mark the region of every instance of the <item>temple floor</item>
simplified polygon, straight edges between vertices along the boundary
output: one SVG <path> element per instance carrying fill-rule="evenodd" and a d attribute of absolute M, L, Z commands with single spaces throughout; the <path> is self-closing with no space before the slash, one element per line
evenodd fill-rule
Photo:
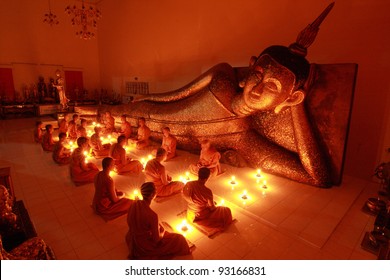
<path fill-rule="evenodd" d="M 209 238 L 195 228 L 186 232 L 186 236 L 196 247 L 191 255 L 180 259 L 376 259 L 376 256 L 362 249 L 360 245 L 366 231 L 372 230 L 375 217 L 362 212 L 362 207 L 368 197 L 376 196 L 379 187 L 378 183 L 363 180 L 345 175 L 341 186 L 328 189 L 322 189 L 297 183 L 286 179 L 264 173 L 260 183 L 257 183 L 256 170 L 249 168 L 236 168 L 222 164 L 224 173 L 208 181 L 207 186 L 212 189 L 217 202 L 224 200 L 226 205 L 230 207 L 236 221 L 226 231 Z M 43 152 L 40 145 L 33 143 L 32 133 L 36 119 L 0 120 L 0 167 L 10 166 L 17 200 L 23 200 L 39 236 L 51 246 L 59 259 L 126 259 L 128 252 L 124 237 L 127 231 L 126 215 L 108 222 L 94 214 L 90 206 L 94 192 L 93 183 L 76 187 L 70 179 L 68 166 L 59 166 L 54 163 L 50 153 Z M 151 207 L 159 216 L 161 221 L 166 221 L 174 228 L 183 220 L 177 215 L 187 208 L 180 194 L 172 197 L 153 202 Z M 178 151 L 179 156 L 165 163 L 168 172 L 176 181 L 181 176 L 185 177 L 189 164 L 197 162 L 198 156 L 184 151 Z M 144 181 L 144 173 L 138 176 L 130 175 L 113 175 L 117 189 L 124 191 L 131 195 Z M 147 157 L 150 152 L 146 150 L 129 153 L 135 158 Z M 234 188 L 230 183 L 232 175 L 236 177 Z M 267 183 L 267 189 L 261 188 L 263 178 Z M 101 160 L 92 159 L 96 163 L 101 169 Z M 245 190 L 248 199 L 241 199 Z M 196 178 L 190 174 L 191 180 Z"/>

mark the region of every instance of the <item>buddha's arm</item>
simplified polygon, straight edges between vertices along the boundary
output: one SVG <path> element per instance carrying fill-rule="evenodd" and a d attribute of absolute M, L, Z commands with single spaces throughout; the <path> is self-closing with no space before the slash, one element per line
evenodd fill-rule
<path fill-rule="evenodd" d="M 316 184 L 325 186 L 330 184 L 330 176 L 325 159 L 319 147 L 315 136 L 306 114 L 305 108 L 303 104 L 299 104 L 299 105 L 291 107 L 291 114 L 293 123 L 294 131 L 294 136 L 297 147 L 299 157 L 304 168 L 309 175 L 309 176 L 313 178 Z"/>
<path fill-rule="evenodd" d="M 139 95 L 141 94 L 134 95 L 134 99 L 133 102 L 143 101 L 162 102 L 171 102 L 184 99 L 188 97 L 192 96 L 196 94 L 200 91 L 208 86 L 215 77 L 222 75 L 230 77 L 233 80 L 235 80 L 235 75 L 233 69 L 228 63 L 222 63 L 215 66 L 200 76 L 196 79 L 185 86 L 179 89 L 169 92 L 154 94 L 149 94 Z"/>

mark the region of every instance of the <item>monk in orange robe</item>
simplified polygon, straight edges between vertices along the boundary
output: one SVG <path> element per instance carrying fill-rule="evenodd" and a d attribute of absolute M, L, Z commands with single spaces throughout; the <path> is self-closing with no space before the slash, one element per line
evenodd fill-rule
<path fill-rule="evenodd" d="M 119 174 L 129 173 L 133 173 L 137 174 L 141 172 L 143 169 L 143 165 L 137 160 L 133 160 L 127 157 L 126 155 L 126 151 L 124 147 L 126 143 L 126 138 L 123 134 L 117 138 L 117 143 L 112 146 L 110 152 L 110 156 L 115 160 L 115 164 L 116 170 Z"/>
<path fill-rule="evenodd" d="M 201 147 L 200 158 L 197 164 L 196 165 L 192 164 L 189 166 L 191 172 L 195 175 L 197 175 L 200 168 L 204 167 L 209 168 L 211 172 L 211 176 L 214 176 L 218 175 L 222 173 L 221 168 L 219 161 L 221 157 L 221 155 L 211 144 L 209 140 L 203 140 L 201 143 Z"/>
<path fill-rule="evenodd" d="M 69 164 L 70 160 L 70 150 L 69 150 L 64 147 L 64 144 L 66 140 L 66 133 L 62 132 L 59 135 L 59 140 L 54 146 L 52 156 L 53 159 L 57 164 L 62 165 Z"/>
<path fill-rule="evenodd" d="M 61 133 L 65 133 L 65 135 L 68 131 L 68 119 L 69 115 L 67 114 L 65 114 L 63 119 L 59 122 L 59 127 L 58 132 Z"/>
<path fill-rule="evenodd" d="M 88 139 L 84 137 L 79 137 L 77 141 L 78 148 L 74 150 L 71 156 L 70 167 L 70 173 L 72 181 L 74 182 L 76 186 L 94 182 L 94 178 L 99 171 L 98 167 L 92 162 L 86 162 L 86 157 L 83 152 L 89 149 Z"/>
<path fill-rule="evenodd" d="M 177 140 L 170 132 L 170 128 L 168 127 L 166 127 L 162 129 L 162 131 L 163 135 L 161 148 L 165 149 L 167 152 L 167 156 L 166 160 L 168 160 L 174 158 L 176 155 L 176 150 Z"/>
<path fill-rule="evenodd" d="M 187 219 L 204 227 L 223 230 L 232 223 L 232 216 L 231 211 L 228 207 L 220 206 L 215 206 L 215 204 L 212 191 L 205 185 L 210 176 L 210 169 L 204 167 L 199 169 L 198 176 L 198 180 L 187 182 L 182 192 L 184 199 L 188 202 L 187 215 Z"/>
<path fill-rule="evenodd" d="M 183 189 L 184 185 L 182 182 L 176 181 L 170 181 L 173 179 L 166 172 L 165 167 L 160 163 L 165 161 L 167 152 L 164 149 L 160 148 L 157 150 L 155 159 L 149 160 L 146 165 L 145 170 L 145 176 L 147 182 L 153 182 L 156 188 L 157 192 L 157 197 L 164 197 L 172 195 L 178 193 Z"/>
<path fill-rule="evenodd" d="M 131 137 L 132 133 L 132 129 L 131 125 L 126 119 L 126 115 L 122 115 L 121 118 L 121 128 L 119 133 L 122 135 L 124 135 L 128 140 Z"/>
<path fill-rule="evenodd" d="M 96 176 L 94 181 L 95 191 L 92 206 L 96 214 L 100 215 L 104 220 L 111 220 L 128 213 L 129 208 L 131 203 L 130 199 L 125 198 L 125 193 L 116 190 L 115 188 L 113 179 L 111 178 L 109 174 L 115 167 L 114 161 L 111 157 L 107 157 L 103 159 L 102 164 L 103 170 L 99 172 Z"/>
<path fill-rule="evenodd" d="M 87 125 L 87 120 L 85 119 L 81 119 L 80 124 L 77 128 L 76 134 L 77 132 L 77 138 L 82 137 L 88 138 L 86 127 Z"/>
<path fill-rule="evenodd" d="M 115 119 L 112 117 L 111 112 L 107 111 L 105 114 L 104 124 L 105 126 L 104 132 L 105 134 L 109 134 L 114 132 L 116 131 L 115 126 Z"/>
<path fill-rule="evenodd" d="M 146 126 L 146 123 L 145 118 L 142 117 L 138 119 L 138 128 L 137 135 L 136 139 L 131 140 L 136 144 L 137 149 L 143 149 L 150 145 L 150 141 L 149 143 L 150 139 L 151 132 L 150 128 Z"/>
<path fill-rule="evenodd" d="M 68 128 L 68 137 L 73 140 L 76 140 L 77 138 L 77 123 L 79 116 L 76 114 L 74 114 L 72 119 L 73 120 L 69 121 Z"/>
<path fill-rule="evenodd" d="M 109 155 L 111 144 L 102 144 L 101 135 L 102 128 L 96 126 L 94 129 L 95 133 L 91 136 L 90 141 L 90 145 L 92 149 L 92 152 L 95 157 L 95 158 L 106 157 Z"/>
<path fill-rule="evenodd" d="M 37 121 L 35 127 L 33 135 L 34 133 L 34 141 L 37 143 L 42 143 L 43 130 L 42 132 L 43 123 L 41 121 Z"/>
<path fill-rule="evenodd" d="M 126 240 L 129 250 L 129 259 L 167 259 L 179 255 L 187 255 L 191 253 L 186 239 L 180 234 L 166 232 L 159 222 L 158 216 L 150 207 L 151 202 L 156 195 L 156 190 L 154 184 L 151 182 L 146 182 L 141 187 L 141 193 L 144 200 L 132 200 L 128 213 L 127 220 L 129 230 L 126 236 Z"/>
<path fill-rule="evenodd" d="M 45 126 L 46 130 L 46 131 L 42 138 L 42 147 L 44 151 L 51 152 L 53 151 L 54 145 L 55 144 L 53 138 L 53 134 L 52 136 L 53 130 L 54 130 L 52 125 L 50 124 L 49 124 Z"/>

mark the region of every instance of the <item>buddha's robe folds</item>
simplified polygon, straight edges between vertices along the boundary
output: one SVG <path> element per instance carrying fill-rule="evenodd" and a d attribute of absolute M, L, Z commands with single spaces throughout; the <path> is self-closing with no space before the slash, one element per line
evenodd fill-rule
<path fill-rule="evenodd" d="M 169 135 L 168 137 L 163 136 L 161 148 L 165 149 L 167 152 L 167 156 L 166 160 L 168 160 L 174 158 L 176 155 L 176 150 L 177 140 L 173 135 Z"/>
<path fill-rule="evenodd" d="M 122 198 L 117 201 L 113 201 L 117 193 L 116 188 L 115 190 L 113 179 L 102 171 L 100 171 L 96 176 L 94 181 L 95 191 L 92 206 L 96 214 L 100 215 L 104 220 L 111 220 L 123 215 L 127 213 L 131 203 L 130 199 L 126 198 Z"/>
<path fill-rule="evenodd" d="M 59 134 L 62 133 L 68 133 L 68 124 L 66 120 L 64 119 L 62 119 L 59 124 L 58 134 L 59 132 Z"/>
<path fill-rule="evenodd" d="M 136 144 L 138 149 L 142 149 L 148 146 L 149 146 L 150 142 L 149 137 L 150 139 L 151 131 L 146 125 L 142 127 L 140 127 L 138 128 L 137 135 L 137 144 Z"/>
<path fill-rule="evenodd" d="M 43 136 L 42 139 L 42 147 L 44 151 L 51 152 L 53 151 L 54 145 L 55 144 L 51 133 L 46 132 Z"/>
<path fill-rule="evenodd" d="M 70 165 L 70 173 L 72 181 L 77 185 L 81 185 L 94 182 L 94 179 L 96 175 L 99 171 L 98 167 L 93 163 L 89 162 L 90 163 L 85 163 L 85 156 L 81 148 L 76 148 L 73 152 L 71 156 Z"/>
<path fill-rule="evenodd" d="M 125 121 L 125 122 L 121 124 L 121 129 L 120 133 L 126 137 L 126 139 L 130 138 L 132 134 L 132 128 L 129 122 L 127 121 Z"/>
<path fill-rule="evenodd" d="M 200 154 L 200 158 L 197 164 L 196 165 L 192 164 L 189 166 L 191 173 L 197 175 L 200 168 L 205 167 L 210 169 L 211 175 L 211 176 L 215 176 L 220 174 L 221 172 L 221 167 L 219 161 L 221 157 L 221 155 L 218 151 L 213 148 L 211 148 L 207 150 L 202 149 Z"/>
<path fill-rule="evenodd" d="M 181 182 L 177 181 L 169 182 L 168 180 L 168 176 L 166 172 L 165 168 L 157 159 L 153 159 L 148 161 L 145 168 L 145 172 L 146 182 L 153 182 L 156 188 L 157 193 L 157 197 L 164 197 L 172 195 L 180 192 L 185 185 Z"/>
<path fill-rule="evenodd" d="M 90 145 L 92 149 L 92 151 L 95 157 L 107 157 L 109 154 L 111 145 L 109 144 L 105 144 L 103 145 L 101 140 L 99 136 L 96 133 L 92 135 L 90 139 Z"/>
<path fill-rule="evenodd" d="M 143 168 L 142 164 L 137 160 L 132 160 L 126 157 L 126 151 L 122 146 L 117 143 L 111 147 L 110 154 L 110 156 L 114 159 L 115 163 L 116 171 L 117 169 L 118 174 L 129 173 L 133 173 L 137 174 L 141 172 Z"/>
<path fill-rule="evenodd" d="M 59 142 L 56 142 L 54 146 L 52 156 L 53 160 L 58 164 L 62 165 L 69 164 L 70 160 L 70 152 L 64 147 L 63 143 Z"/>
<path fill-rule="evenodd" d="M 165 232 L 163 228 L 159 223 L 157 214 L 152 210 L 146 201 L 140 200 L 132 200 L 128 213 L 127 220 L 129 230 L 126 236 L 126 240 L 129 250 L 129 258 L 138 259 L 160 259 L 169 258 L 176 255 L 186 255 L 191 253 L 186 240 L 182 235 L 174 233 Z"/>
<path fill-rule="evenodd" d="M 231 211 L 228 207 L 220 206 L 215 206 L 212 191 L 208 188 L 202 183 L 198 181 L 189 181 L 185 186 L 182 193 L 184 198 L 188 203 L 187 214 L 187 219 L 192 222 L 196 223 L 202 226 L 210 228 L 224 230 L 232 221 L 232 216 Z"/>

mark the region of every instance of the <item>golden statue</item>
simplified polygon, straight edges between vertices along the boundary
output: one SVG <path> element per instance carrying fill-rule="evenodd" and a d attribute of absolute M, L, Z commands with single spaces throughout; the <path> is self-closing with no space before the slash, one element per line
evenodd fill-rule
<path fill-rule="evenodd" d="M 322 187 L 328 187 L 341 181 L 343 163 L 353 89 L 357 67 L 355 64 L 319 65 L 309 63 L 305 58 L 309 46 L 313 43 L 321 23 L 333 7 L 332 2 L 313 23 L 308 25 L 299 35 L 296 41 L 288 47 L 274 46 L 267 48 L 257 57 L 252 57 L 248 68 L 234 68 L 225 63 L 217 65 L 186 86 L 175 91 L 157 94 L 135 95 L 133 104 L 120 106 L 111 111 L 118 115 L 126 112 L 131 118 L 144 117 L 156 138 L 161 138 L 159 131 L 167 124 L 177 139 L 179 148 L 190 150 L 199 150 L 199 141 L 209 139 L 225 156 L 225 162 L 233 164 L 242 159 L 250 166 L 304 183 Z"/>

